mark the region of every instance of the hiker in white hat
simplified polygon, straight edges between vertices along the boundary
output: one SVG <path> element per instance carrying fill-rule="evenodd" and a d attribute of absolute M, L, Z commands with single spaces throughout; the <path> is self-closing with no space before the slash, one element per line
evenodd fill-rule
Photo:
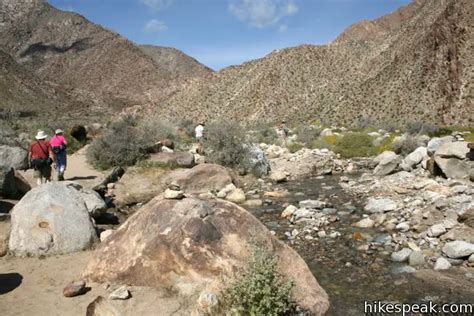
<path fill-rule="evenodd" d="M 55 166 L 58 181 L 64 181 L 64 173 L 66 169 L 67 161 L 67 154 L 66 150 L 67 142 L 65 138 L 61 129 L 57 129 L 55 132 L 55 136 L 51 139 L 51 145 L 55 158 L 56 165 Z"/>
<path fill-rule="evenodd" d="M 30 163 L 30 167 L 34 168 L 34 176 L 37 180 L 38 185 L 51 181 L 51 166 L 54 161 L 52 149 L 50 144 L 47 139 L 47 135 L 44 131 L 40 130 L 35 137 L 36 141 L 35 141 L 30 145 L 29 150 L 28 158 Z"/>

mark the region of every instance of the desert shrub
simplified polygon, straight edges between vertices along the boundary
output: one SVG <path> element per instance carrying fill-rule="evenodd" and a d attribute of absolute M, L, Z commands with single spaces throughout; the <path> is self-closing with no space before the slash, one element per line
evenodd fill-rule
<path fill-rule="evenodd" d="M 70 154 L 71 154 L 79 150 L 85 146 L 86 144 L 86 142 L 79 141 L 77 140 L 68 133 L 64 133 L 64 137 L 66 138 L 67 144 L 67 153 Z"/>
<path fill-rule="evenodd" d="M 346 158 L 359 157 L 366 157 L 374 155 L 377 153 L 377 149 L 372 144 L 374 138 L 364 133 L 347 133 L 338 141 L 335 147 L 335 152 L 339 153 L 342 157 Z"/>
<path fill-rule="evenodd" d="M 193 138 L 195 129 L 198 123 L 196 121 L 189 119 L 182 119 L 177 122 L 177 125 L 180 131 L 184 132 L 185 135 L 189 138 Z"/>
<path fill-rule="evenodd" d="M 465 141 L 470 142 L 474 142 L 474 133 L 468 133 L 470 134 L 465 134 L 464 137 Z"/>
<path fill-rule="evenodd" d="M 277 260 L 261 247 L 256 247 L 252 250 L 252 254 L 249 264 L 239 276 L 223 292 L 222 298 L 223 306 L 229 315 L 283 315 L 289 313 L 293 307 L 293 305 L 290 300 L 290 294 L 294 285 L 292 281 L 283 280 L 277 270 Z"/>
<path fill-rule="evenodd" d="M 161 140 L 165 139 L 169 139 L 175 141 L 178 139 L 177 134 L 177 125 L 167 120 L 155 116 L 144 119 L 145 120 L 141 121 L 136 120 L 134 124 L 144 135 L 150 143 L 154 143 Z"/>
<path fill-rule="evenodd" d="M 126 117 L 110 125 L 110 130 L 101 137 L 94 140 L 88 149 L 87 156 L 89 160 L 96 168 L 105 169 L 116 166 L 130 166 L 145 158 L 147 154 L 147 148 L 151 142 L 149 136 L 138 127 L 138 120 L 132 117 Z"/>
<path fill-rule="evenodd" d="M 383 139 L 383 140 L 379 146 L 377 148 L 377 153 L 382 153 L 385 151 L 392 151 L 393 149 L 393 142 L 396 136 L 396 134 L 390 134 L 390 136 Z"/>
<path fill-rule="evenodd" d="M 288 149 L 291 153 L 294 153 L 302 149 L 303 147 L 304 149 L 304 145 L 303 145 L 300 143 L 291 143 L 290 145 L 289 143 L 287 147 Z"/>
<path fill-rule="evenodd" d="M 416 122 L 409 122 L 406 127 L 406 132 L 410 135 L 430 135 L 434 133 L 438 130 L 438 127 L 428 123 Z"/>
<path fill-rule="evenodd" d="M 396 140 L 392 143 L 392 149 L 395 153 L 399 154 L 406 155 L 412 152 L 419 147 L 419 144 L 417 138 L 411 135 L 405 135 Z"/>
<path fill-rule="evenodd" d="M 249 151 L 250 146 L 246 138 L 246 134 L 245 130 L 241 125 L 233 121 L 221 120 L 212 122 L 206 125 L 204 145 L 204 149 L 209 160 L 215 163 L 232 168 L 242 168 L 246 169 L 248 165 Z"/>
<path fill-rule="evenodd" d="M 298 142 L 302 143 L 307 147 L 311 147 L 311 144 L 320 136 L 321 130 L 319 127 L 315 126 L 303 126 L 296 129 L 297 138 Z"/>
<path fill-rule="evenodd" d="M 334 150 L 334 148 L 337 143 L 339 138 L 338 135 L 330 135 L 326 136 L 323 136 L 318 138 L 311 143 L 309 147 L 313 149 L 317 148 L 318 149 L 325 149 Z"/>
<path fill-rule="evenodd" d="M 278 135 L 275 127 L 270 124 L 266 123 L 260 123 L 255 125 L 252 129 L 252 142 L 257 143 L 275 144 L 278 140 Z"/>

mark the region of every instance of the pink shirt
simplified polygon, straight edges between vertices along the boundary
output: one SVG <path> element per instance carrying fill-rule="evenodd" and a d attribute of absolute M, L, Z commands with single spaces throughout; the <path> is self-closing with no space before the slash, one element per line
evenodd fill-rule
<path fill-rule="evenodd" d="M 66 140 L 65 140 L 64 136 L 60 135 L 55 135 L 50 141 L 51 146 L 54 147 L 58 147 L 66 144 Z"/>

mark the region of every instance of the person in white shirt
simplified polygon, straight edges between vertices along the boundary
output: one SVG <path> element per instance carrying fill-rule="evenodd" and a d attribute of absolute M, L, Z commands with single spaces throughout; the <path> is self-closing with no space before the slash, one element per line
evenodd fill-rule
<path fill-rule="evenodd" d="M 195 131 L 195 137 L 198 143 L 202 143 L 203 142 L 204 132 L 204 123 L 200 123 L 196 126 Z"/>

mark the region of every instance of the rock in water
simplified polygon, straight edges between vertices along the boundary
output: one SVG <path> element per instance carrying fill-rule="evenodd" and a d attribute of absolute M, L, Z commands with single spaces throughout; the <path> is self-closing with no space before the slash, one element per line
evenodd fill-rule
<path fill-rule="evenodd" d="M 30 255 L 34 256 L 70 253 L 90 248 L 97 239 L 97 234 L 82 195 L 75 184 L 68 182 L 55 182 L 46 184 L 29 191 L 13 209 L 11 213 L 11 231 L 9 245 L 10 251 L 14 254 L 20 256 Z"/>
<path fill-rule="evenodd" d="M 86 283 L 83 279 L 78 281 L 74 281 L 65 286 L 63 290 L 63 295 L 66 297 L 72 297 L 76 296 L 81 295 L 87 292 Z"/>
<path fill-rule="evenodd" d="M 469 243 L 464 241 L 457 240 L 450 242 L 446 243 L 442 250 L 445 255 L 450 258 L 456 259 L 461 258 L 468 257 L 473 254 L 474 254 L 474 244 Z"/>
<path fill-rule="evenodd" d="M 447 270 L 451 267 L 451 263 L 446 259 L 442 257 L 439 257 L 436 261 L 434 266 L 434 270 Z"/>
<path fill-rule="evenodd" d="M 228 194 L 227 193 L 226 200 L 236 203 L 240 203 L 244 202 L 246 198 L 243 190 L 239 188 L 236 188 Z"/>
<path fill-rule="evenodd" d="M 303 259 L 292 249 L 274 237 L 267 228 L 248 212 L 235 204 L 222 200 L 201 200 L 189 197 L 181 200 L 154 199 L 131 217 L 112 235 L 102 244 L 84 272 L 85 277 L 94 281 L 174 289 L 181 295 L 197 297 L 204 292 L 212 292 L 216 289 L 220 289 L 231 280 L 236 270 L 245 267 L 249 258 L 251 245 L 255 243 L 262 246 L 278 259 L 278 272 L 286 279 L 294 280 L 295 286 L 292 293 L 292 299 L 305 310 L 314 315 L 324 315 L 329 307 L 328 296 L 319 285 Z"/>
<path fill-rule="evenodd" d="M 1 164 L 7 167 L 13 168 L 16 170 L 22 170 L 27 169 L 29 165 L 28 158 L 28 152 L 22 148 L 18 147 L 13 147 L 4 145 L 0 145 L 0 164 Z"/>
<path fill-rule="evenodd" d="M 395 153 L 390 151 L 386 151 L 375 158 L 374 161 L 375 163 L 379 162 L 374 171 L 374 174 L 378 176 L 383 176 L 388 175 L 396 171 L 398 167 L 401 162 L 401 157 L 396 154 Z"/>
<path fill-rule="evenodd" d="M 411 249 L 407 248 L 403 248 L 402 250 L 392 253 L 391 256 L 392 261 L 399 262 L 404 262 L 408 260 L 410 256 L 413 252 Z"/>
<path fill-rule="evenodd" d="M 379 213 L 393 211 L 397 209 L 397 205 L 396 202 L 388 198 L 383 198 L 379 199 L 375 198 L 369 198 L 369 199 L 365 207 L 365 210 L 371 213 Z"/>
<path fill-rule="evenodd" d="M 422 252 L 420 251 L 413 251 L 409 256 L 409 265 L 412 266 L 420 266 L 424 264 L 425 262 L 424 256 Z"/>

